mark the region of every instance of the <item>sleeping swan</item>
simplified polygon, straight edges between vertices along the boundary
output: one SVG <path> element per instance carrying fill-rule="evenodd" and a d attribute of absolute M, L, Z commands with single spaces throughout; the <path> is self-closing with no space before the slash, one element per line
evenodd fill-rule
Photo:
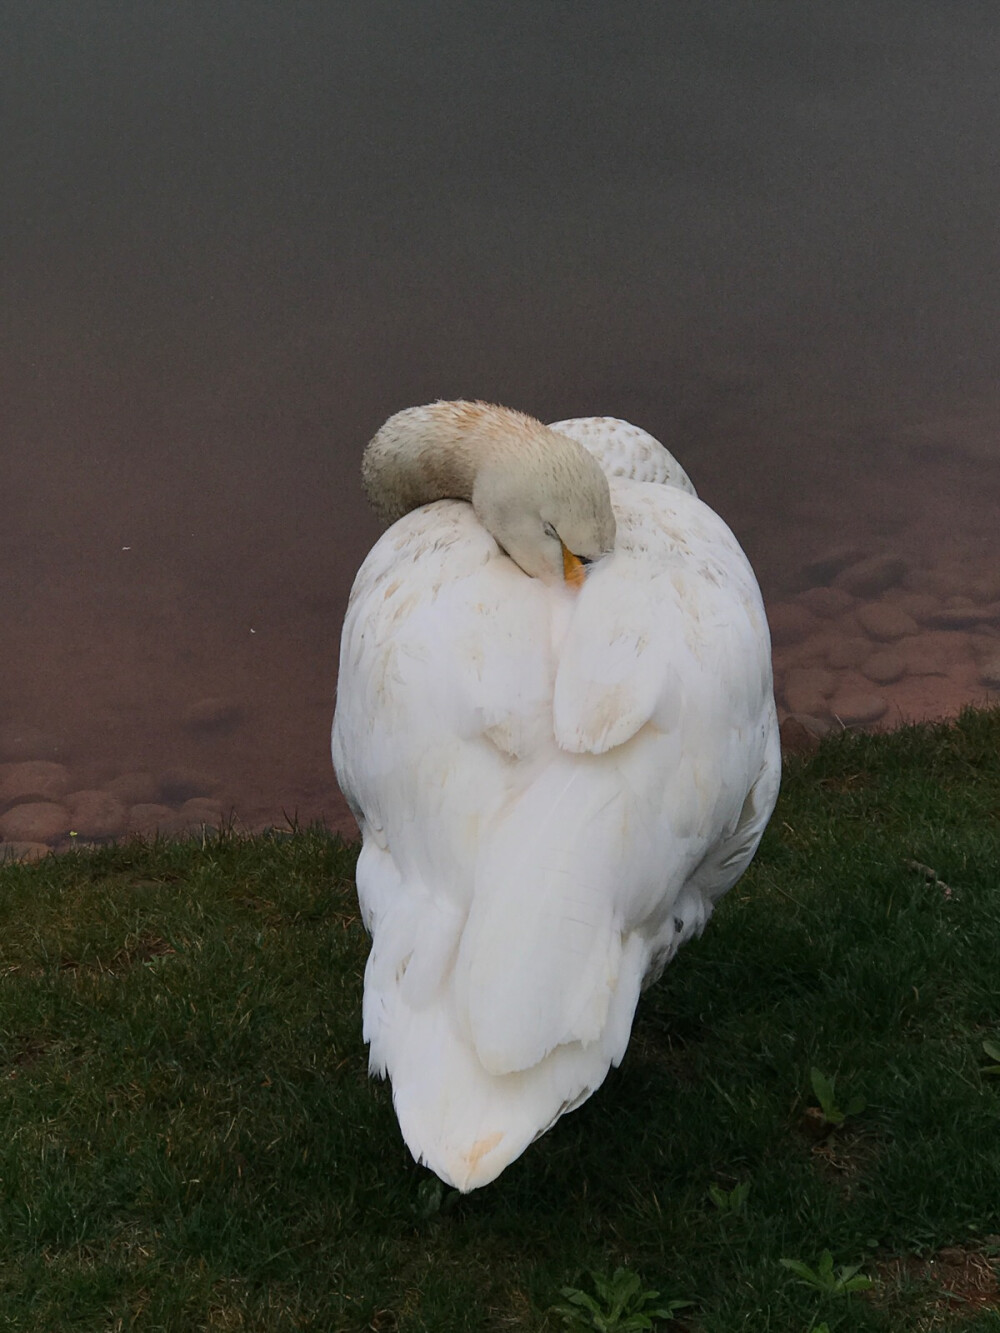
<path fill-rule="evenodd" d="M 603 417 L 544 424 L 504 407 L 458 401 L 407 409 L 389 419 L 366 448 L 361 473 L 372 504 L 390 525 L 357 574 L 344 624 L 332 748 L 335 771 L 363 834 L 356 881 L 364 923 L 373 940 L 364 980 L 363 1025 L 372 1074 L 390 1077 L 401 1132 L 413 1156 L 462 1192 L 487 1184 L 565 1113 L 589 1098 L 625 1053 L 640 989 L 656 980 L 682 943 L 701 932 L 717 901 L 747 869 L 774 805 L 781 773 L 768 630 L 756 578 L 728 526 L 699 499 L 682 468 L 650 435 L 622 421 Z"/>

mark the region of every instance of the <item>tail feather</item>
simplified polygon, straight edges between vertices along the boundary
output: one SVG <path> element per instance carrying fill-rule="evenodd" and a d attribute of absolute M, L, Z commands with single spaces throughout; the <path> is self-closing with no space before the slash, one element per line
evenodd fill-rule
<path fill-rule="evenodd" d="M 585 1101 L 603 1082 L 611 1065 L 620 1063 L 626 1049 L 645 964 L 645 949 L 637 936 L 628 941 L 604 1027 L 597 1039 L 586 1044 L 575 1041 L 560 1046 L 531 1068 L 504 1074 L 492 1074 L 483 1066 L 459 1019 L 452 989 L 447 980 L 431 1000 L 417 1007 L 408 1003 L 401 984 L 391 981 L 387 989 L 373 987 L 371 959 L 365 987 L 365 1028 L 370 1035 L 372 1071 L 391 1077 L 395 1108 L 405 1142 L 415 1159 L 428 1165 L 441 1179 L 464 1192 L 490 1183 L 560 1116 Z"/>

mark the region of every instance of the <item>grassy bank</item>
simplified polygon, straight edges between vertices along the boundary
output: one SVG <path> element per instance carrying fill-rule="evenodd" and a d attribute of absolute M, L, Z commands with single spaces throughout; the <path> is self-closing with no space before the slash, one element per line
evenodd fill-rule
<path fill-rule="evenodd" d="M 0 870 L 0 1327 L 16 1330 L 478 1330 L 558 1330 L 563 1286 L 595 1293 L 592 1277 L 625 1268 L 669 1300 L 693 1301 L 665 1325 L 700 1333 L 953 1329 L 1000 1330 L 1000 1076 L 987 1047 L 1000 1041 L 1000 711 L 965 714 L 957 725 L 834 739 L 809 761 L 794 761 L 757 860 L 705 933 L 642 1000 L 627 1061 L 585 1107 L 563 1120 L 493 1185 L 464 1199 L 441 1190 L 402 1148 L 385 1085 L 368 1083 L 358 1021 L 366 940 L 353 900 L 353 851 L 317 831 L 190 844 L 133 843 Z M 869 1290 L 838 1290 L 843 1267 L 858 1265 Z"/>

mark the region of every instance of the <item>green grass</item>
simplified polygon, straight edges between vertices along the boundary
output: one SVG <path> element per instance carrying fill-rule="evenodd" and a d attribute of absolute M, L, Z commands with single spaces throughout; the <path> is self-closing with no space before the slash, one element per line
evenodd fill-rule
<path fill-rule="evenodd" d="M 564 1286 L 597 1291 L 588 1269 L 607 1279 L 622 1267 L 670 1301 L 691 1300 L 666 1327 L 702 1333 L 955 1329 L 1000 1330 L 991 1263 L 1000 1253 L 1000 1082 L 982 1042 L 1000 1040 L 1000 711 L 965 713 L 957 725 L 834 739 L 787 769 L 782 797 L 755 864 L 710 925 L 641 1002 L 628 1058 L 593 1099 L 540 1140 L 492 1186 L 463 1198 L 438 1189 L 402 1148 L 385 1085 L 368 1082 L 358 1014 L 366 941 L 353 898 L 353 851 L 318 831 L 183 844 L 134 842 L 0 870 L 0 1327 L 12 1330 L 428 1330 L 557 1330 Z M 821 1274 L 827 1250 L 839 1275 L 857 1264 L 873 1288 L 839 1293 L 799 1278 L 783 1257 Z M 831 1129 L 815 1106 L 813 1068 L 832 1081 L 836 1105 L 865 1104 Z M 944 1246 L 961 1281 L 948 1297 L 935 1256 Z"/>

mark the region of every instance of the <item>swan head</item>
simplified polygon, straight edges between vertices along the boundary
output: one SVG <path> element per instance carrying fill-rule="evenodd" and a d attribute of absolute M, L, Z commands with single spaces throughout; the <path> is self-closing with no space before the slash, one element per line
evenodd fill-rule
<path fill-rule="evenodd" d="M 362 463 L 362 478 L 371 502 L 384 519 L 393 521 L 412 509 L 438 499 L 452 498 L 470 501 L 479 520 L 508 555 L 527 574 L 548 583 L 581 586 L 587 565 L 614 549 L 616 530 L 607 477 L 594 456 L 578 441 L 552 430 L 526 414 L 481 402 L 443 401 L 403 410 L 389 419 L 370 442 Z"/>
<path fill-rule="evenodd" d="M 476 474 L 471 501 L 478 518 L 513 561 L 527 574 L 549 584 L 583 585 L 586 567 L 614 548 L 616 528 L 607 478 L 595 460 L 587 452 L 565 451 L 554 432 L 547 432 L 557 444 L 504 456 L 483 465 Z"/>

